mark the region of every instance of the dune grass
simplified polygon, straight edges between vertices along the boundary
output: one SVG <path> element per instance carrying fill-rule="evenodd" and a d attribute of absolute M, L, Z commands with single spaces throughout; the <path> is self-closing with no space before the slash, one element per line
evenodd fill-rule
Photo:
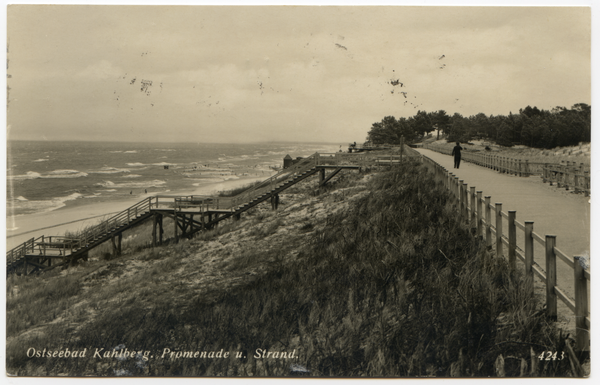
<path fill-rule="evenodd" d="M 279 232 L 292 224 L 275 215 L 262 215 L 262 226 L 253 218 L 216 229 L 187 242 L 130 256 L 139 263 L 136 274 L 98 282 L 86 298 L 100 310 L 91 313 L 72 312 L 70 322 L 86 324 L 78 328 L 59 323 L 40 335 L 18 335 L 19 330 L 11 329 L 7 346 L 7 371 L 14 374 L 128 375 L 151 376 L 331 376 L 408 377 L 495 376 L 498 357 L 503 356 L 507 376 L 571 376 L 568 361 L 541 361 L 532 371 L 532 352 L 561 351 L 563 338 L 541 311 L 535 297 L 522 287 L 526 284 L 519 273 L 509 271 L 506 261 L 493 256 L 459 223 L 446 191 L 434 181 L 420 165 L 408 163 L 371 177 L 364 195 L 348 204 L 349 210 L 327 216 L 319 222 L 297 223 L 298 232 Z M 90 358 L 73 360 L 27 358 L 23 346 L 82 349 L 126 347 L 130 350 L 151 352 L 152 359 L 107 360 Z M 227 359 L 178 359 L 160 358 L 165 348 L 175 351 L 230 351 L 232 356 Z M 29 283 L 21 283 L 9 310 L 9 318 L 16 318 L 15 306 L 29 306 Z M 189 279 L 202 276 L 186 264 L 187 260 L 200 267 L 214 263 L 219 268 L 205 270 L 216 283 L 193 285 Z M 245 229 L 244 224 L 253 224 L 246 242 L 232 254 L 221 246 Z M 292 359 L 254 358 L 256 348 L 296 354 Z M 216 251 L 199 259 L 195 257 L 203 248 L 214 247 Z M 286 238 L 279 248 L 270 247 L 279 236 Z M 76 295 L 76 287 L 60 295 L 64 299 Z M 219 284 L 227 274 L 235 284 Z M 325 190 L 322 199 L 334 204 Z M 49 307 L 58 299 L 49 298 Z"/>

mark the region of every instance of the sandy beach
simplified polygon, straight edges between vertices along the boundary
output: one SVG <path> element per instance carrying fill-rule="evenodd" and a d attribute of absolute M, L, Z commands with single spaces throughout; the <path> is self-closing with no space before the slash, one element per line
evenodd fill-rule
<path fill-rule="evenodd" d="M 103 219 L 124 210 L 145 198 L 156 195 L 212 195 L 220 191 L 229 190 L 268 178 L 268 176 L 254 177 L 241 177 L 237 179 L 231 179 L 200 186 L 193 190 L 167 191 L 160 194 L 141 194 L 135 195 L 130 199 L 111 202 L 94 203 L 92 199 L 80 199 L 70 202 L 64 207 L 45 213 L 7 217 L 7 232 L 6 249 L 10 250 L 29 239 L 38 237 L 42 235 L 62 235 L 67 231 L 77 231 L 97 223 Z"/>

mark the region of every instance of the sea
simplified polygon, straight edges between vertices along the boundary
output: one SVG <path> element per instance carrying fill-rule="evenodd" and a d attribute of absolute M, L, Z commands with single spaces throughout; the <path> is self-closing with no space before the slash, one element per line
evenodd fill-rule
<path fill-rule="evenodd" d="M 343 146 L 329 143 L 263 143 L 241 144 L 177 143 L 134 143 L 114 142 L 8 141 L 7 146 L 7 217 L 29 216 L 57 210 L 66 207 L 122 200 L 162 194 L 185 195 L 203 188 L 208 191 L 211 185 L 217 186 L 224 181 L 267 178 L 282 167 L 284 157 L 289 154 L 292 158 L 308 156 L 316 152 L 322 153 L 339 151 Z M 7 220 L 7 230 L 11 231 L 10 225 L 11 221 Z"/>

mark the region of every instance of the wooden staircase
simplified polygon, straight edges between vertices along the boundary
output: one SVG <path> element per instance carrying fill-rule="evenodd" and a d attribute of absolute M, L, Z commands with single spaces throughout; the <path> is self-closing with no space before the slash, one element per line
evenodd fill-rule
<path fill-rule="evenodd" d="M 183 215 L 184 220 L 198 225 L 184 235 L 188 236 L 211 227 L 225 219 L 239 216 L 246 211 L 317 173 L 321 172 L 321 184 L 324 184 L 343 169 L 358 169 L 362 167 L 388 165 L 401 162 L 403 155 L 349 154 L 340 153 L 326 154 L 316 153 L 306 158 L 302 159 L 258 184 L 233 197 L 165 196 L 156 196 L 145 199 L 91 228 L 84 231 L 75 238 L 55 236 L 43 236 L 29 240 L 7 252 L 7 273 L 20 273 L 29 274 L 69 264 L 80 258 L 86 258 L 89 251 L 101 244 L 118 236 L 119 240 L 123 232 L 139 225 L 156 216 L 161 216 L 160 223 L 162 232 L 162 214 L 171 214 L 177 222 L 179 214 Z M 207 223 L 194 221 L 193 218 L 185 219 L 185 215 L 208 213 L 219 213 L 213 217 L 209 214 Z M 181 204 L 199 211 L 181 212 Z M 421 157 L 413 150 L 414 154 L 405 154 L 406 157 Z M 329 176 L 325 179 L 325 169 L 333 169 Z M 160 202 L 164 198 L 168 199 L 168 203 Z M 57 258 L 60 263 L 53 263 Z"/>

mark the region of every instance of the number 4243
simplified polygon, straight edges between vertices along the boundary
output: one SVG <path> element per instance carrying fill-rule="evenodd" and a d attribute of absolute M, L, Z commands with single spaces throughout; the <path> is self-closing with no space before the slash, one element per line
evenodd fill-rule
<path fill-rule="evenodd" d="M 564 351 L 560 352 L 561 354 L 559 358 L 558 356 L 558 352 L 546 351 L 544 351 L 538 356 L 539 360 L 544 360 L 548 361 L 553 360 L 560 360 L 564 359 L 565 354 Z"/>

